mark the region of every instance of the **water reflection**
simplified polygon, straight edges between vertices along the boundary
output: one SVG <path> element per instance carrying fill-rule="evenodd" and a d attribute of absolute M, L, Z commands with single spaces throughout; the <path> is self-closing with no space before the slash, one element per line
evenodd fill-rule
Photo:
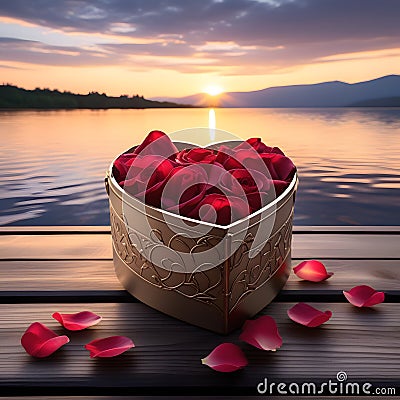
<path fill-rule="evenodd" d="M 215 140 L 216 120 L 216 116 L 215 111 L 214 109 L 210 109 L 209 112 L 209 129 L 210 143 L 213 143 Z"/>
<path fill-rule="evenodd" d="M 280 146 L 294 161 L 299 168 L 300 184 L 297 198 L 295 224 L 328 225 L 359 224 L 364 225 L 400 225 L 398 201 L 400 193 L 400 176 L 398 168 L 400 157 L 400 109 L 216 109 L 213 118 L 207 109 L 166 110 L 162 110 L 52 111 L 32 111 L 0 112 L 0 130 L 2 134 L 2 144 L 0 148 L 0 170 L 2 177 L 0 188 L 0 225 L 108 225 L 108 203 L 103 184 L 104 173 L 109 163 L 117 154 L 142 140 L 143 136 L 152 129 L 161 129 L 167 132 L 198 126 L 211 127 L 211 119 L 216 117 L 218 129 L 224 129 L 242 137 L 261 136 L 266 143 Z"/>

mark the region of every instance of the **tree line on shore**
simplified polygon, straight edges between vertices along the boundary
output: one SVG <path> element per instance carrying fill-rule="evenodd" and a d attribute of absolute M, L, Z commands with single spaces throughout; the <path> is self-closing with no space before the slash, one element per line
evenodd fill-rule
<path fill-rule="evenodd" d="M 85 94 L 76 94 L 72 92 L 37 88 L 33 90 L 28 90 L 9 84 L 4 84 L 0 86 L 0 108 L 6 108 L 11 109 L 15 108 L 52 109 L 99 109 L 120 108 L 124 109 L 137 108 L 160 108 L 191 107 L 193 106 L 169 102 L 163 102 L 150 100 L 146 99 L 142 96 L 136 95 L 131 96 L 123 95 L 116 97 L 109 96 L 104 93 L 92 92 Z"/>

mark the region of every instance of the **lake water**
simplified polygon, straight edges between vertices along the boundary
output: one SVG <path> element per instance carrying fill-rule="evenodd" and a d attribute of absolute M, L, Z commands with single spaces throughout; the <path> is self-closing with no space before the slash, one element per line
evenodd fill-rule
<path fill-rule="evenodd" d="M 147 132 L 158 128 L 168 133 L 182 129 L 209 125 L 209 109 L 151 109 L 147 110 L 119 110 L 25 111 L 0 111 L 1 146 L 0 173 L 0 225 L 109 225 L 108 202 L 103 182 L 105 172 L 111 160 L 118 154 L 141 141 Z M 400 109 L 215 109 L 216 127 L 228 131 L 242 138 L 261 137 L 267 144 L 279 146 L 298 166 L 300 183 L 296 200 L 295 225 L 400 225 Z"/>

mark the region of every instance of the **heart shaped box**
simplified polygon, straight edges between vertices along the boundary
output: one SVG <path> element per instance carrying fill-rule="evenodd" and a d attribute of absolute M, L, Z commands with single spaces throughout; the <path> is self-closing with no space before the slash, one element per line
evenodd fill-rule
<path fill-rule="evenodd" d="M 105 182 L 110 204 L 110 217 L 113 248 L 113 258 L 116 274 L 124 288 L 143 303 L 176 318 L 221 334 L 226 334 L 239 327 L 271 302 L 287 281 L 291 267 L 291 246 L 294 205 L 298 182 L 297 173 L 286 190 L 270 204 L 245 218 L 226 226 L 216 225 L 180 216 L 145 204 L 128 194 L 119 186 L 112 173 L 113 160 L 106 175 Z M 232 147 L 237 145 L 238 141 L 226 141 L 208 147 L 215 149 L 222 144 Z M 179 150 L 192 147 L 189 143 L 173 142 Z"/>

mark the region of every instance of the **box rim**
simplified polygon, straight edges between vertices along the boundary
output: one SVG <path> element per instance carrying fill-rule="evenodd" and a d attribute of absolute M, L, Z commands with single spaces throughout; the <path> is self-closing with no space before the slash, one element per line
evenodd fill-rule
<path fill-rule="evenodd" d="M 227 231 L 238 226 L 246 221 L 263 213 L 274 206 L 278 205 L 285 197 L 287 202 L 290 197 L 289 194 L 295 189 L 298 183 L 298 176 L 296 171 L 291 182 L 284 192 L 282 193 L 276 198 L 274 200 L 255 212 L 250 214 L 244 218 L 235 221 L 228 225 L 221 225 L 199 220 L 173 213 L 169 211 L 144 203 L 127 192 L 118 184 L 112 172 L 113 166 L 117 158 L 131 150 L 137 146 L 133 146 L 116 156 L 111 162 L 106 174 L 106 179 L 110 180 L 112 184 L 112 187 L 116 195 L 123 201 L 124 196 L 129 198 L 129 199 L 139 203 L 147 208 L 159 213 L 168 215 L 170 217 L 180 219 L 196 225 L 201 224 L 211 228 L 216 228 L 225 231 Z M 286 201 L 261 220 L 255 223 L 258 223 L 267 218 L 281 207 Z M 233 142 L 231 141 L 222 141 L 220 142 L 212 143 L 212 145 Z M 185 144 L 185 142 L 177 141 L 173 141 L 173 143 L 178 143 Z M 134 205 L 124 202 L 128 205 L 134 207 Z M 247 225 L 244 229 L 248 229 Z M 142 210 L 139 210 L 142 214 Z"/>

